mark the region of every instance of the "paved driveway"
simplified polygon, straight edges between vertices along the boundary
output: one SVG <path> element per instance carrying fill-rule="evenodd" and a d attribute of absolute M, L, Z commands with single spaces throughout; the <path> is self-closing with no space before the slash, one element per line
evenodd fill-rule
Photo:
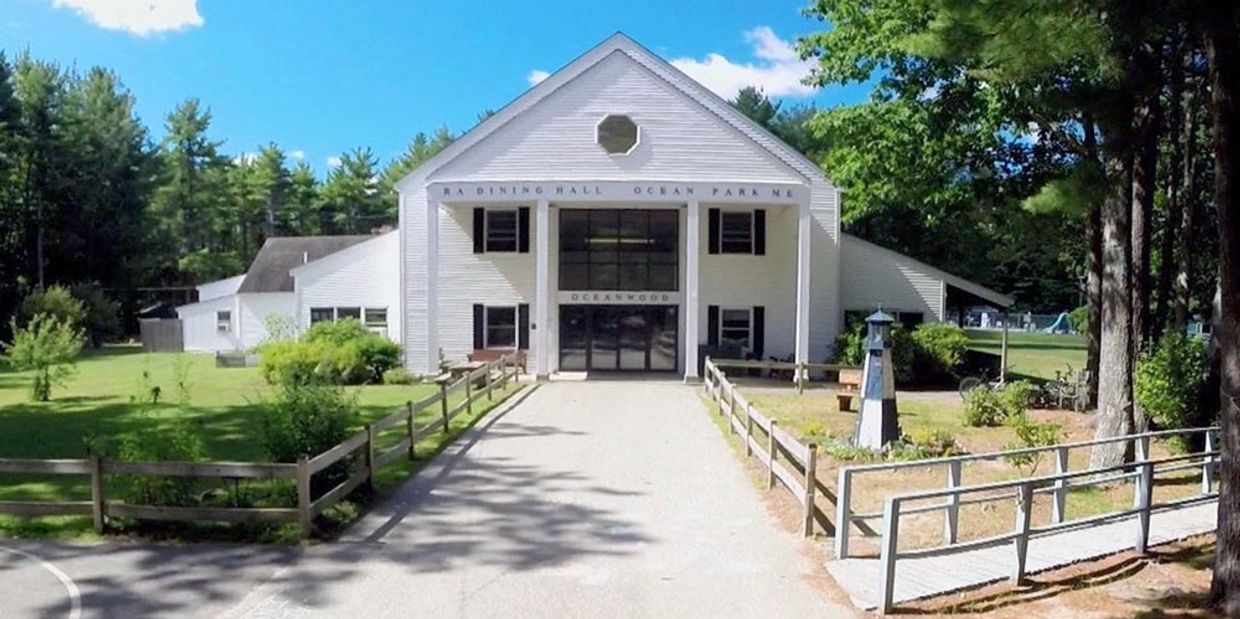
<path fill-rule="evenodd" d="M 753 485 L 710 420 L 694 389 L 675 382 L 595 381 L 545 384 L 505 411 L 487 419 L 338 542 L 313 548 L 230 611 L 232 617 L 341 617 L 359 619 L 420 616 L 451 617 L 611 617 L 849 616 L 851 611 L 828 602 L 821 592 L 822 569 L 813 565 L 797 537 L 776 528 Z"/>

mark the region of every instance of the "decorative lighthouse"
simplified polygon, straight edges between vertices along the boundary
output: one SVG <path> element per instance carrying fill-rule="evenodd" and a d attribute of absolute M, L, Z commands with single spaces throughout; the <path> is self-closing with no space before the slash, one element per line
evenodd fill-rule
<path fill-rule="evenodd" d="M 861 400 L 854 439 L 857 446 L 876 450 L 899 438 L 899 431 L 891 346 L 891 326 L 895 319 L 883 312 L 881 306 L 866 319 L 868 330 L 866 341 L 866 351 L 861 389 Z"/>

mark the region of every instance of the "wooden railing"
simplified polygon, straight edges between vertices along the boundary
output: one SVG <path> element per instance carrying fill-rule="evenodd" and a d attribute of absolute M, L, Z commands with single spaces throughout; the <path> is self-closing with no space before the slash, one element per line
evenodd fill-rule
<path fill-rule="evenodd" d="M 815 505 L 815 493 L 821 485 L 816 476 L 817 448 L 815 444 L 804 444 L 780 428 L 777 422 L 758 411 L 727 378 L 726 374 L 708 357 L 705 361 L 704 389 L 726 417 L 730 431 L 741 436 L 747 457 L 757 457 L 767 471 L 767 489 L 773 489 L 777 481 L 796 498 L 803 508 L 803 534 L 808 536 L 813 534 L 815 520 L 825 517 Z M 761 440 L 755 430 L 760 431 L 766 442 Z"/>
<path fill-rule="evenodd" d="M 463 413 L 471 414 L 479 399 L 494 400 L 494 390 L 504 388 L 519 375 L 518 360 L 510 353 L 450 382 L 440 380 L 438 392 L 419 401 L 409 403 L 382 419 L 366 425 L 363 430 L 314 457 L 303 457 L 296 463 L 190 462 L 141 462 L 109 459 L 94 455 L 87 459 L 36 460 L 26 459 L 0 459 L 0 473 L 31 475 L 81 475 L 90 477 L 91 497 L 90 501 L 0 501 L 0 513 L 22 516 L 91 515 L 96 532 L 104 532 L 109 517 L 192 522 L 298 523 L 302 538 L 311 536 L 313 519 L 364 484 L 373 487 L 377 471 L 400 460 L 414 458 L 417 441 L 441 430 L 448 431 L 450 421 Z M 185 507 L 145 505 L 108 501 L 105 495 L 106 476 L 144 476 L 228 479 L 290 479 L 296 482 L 297 507 Z M 351 468 L 347 477 L 315 498 L 311 489 L 313 476 L 346 459 L 355 458 L 361 453 L 361 462 Z M 394 446 L 378 448 L 376 438 L 383 432 L 404 425 L 404 436 Z M 440 413 L 431 423 L 417 428 L 417 415 L 435 406 Z M 451 395 L 464 391 L 464 398 L 453 406 L 448 403 Z"/>
<path fill-rule="evenodd" d="M 1028 543 L 1031 537 L 1134 516 L 1137 524 L 1135 551 L 1144 554 L 1149 539 L 1151 512 L 1162 509 L 1180 507 L 1211 500 L 1218 495 L 1213 489 L 1214 471 L 1220 452 L 1213 446 L 1217 428 L 1196 429 L 1145 433 L 1055 446 L 1059 467 L 1055 474 L 967 486 L 959 485 L 959 463 L 971 459 L 991 458 L 994 454 L 899 463 L 905 465 L 947 464 L 955 472 L 955 484 L 943 489 L 910 492 L 887 497 L 882 514 L 882 534 L 880 556 L 882 571 L 882 593 L 879 610 L 885 614 L 892 610 L 898 559 L 962 551 L 1011 541 L 1014 555 L 1013 582 L 1018 585 L 1024 582 Z M 1015 528 L 1009 533 L 963 542 L 956 540 L 959 510 L 962 505 L 1008 501 L 1016 501 Z M 1072 489 L 1117 483 L 1128 479 L 1135 480 L 1133 507 L 1070 520 L 1065 515 L 1065 498 Z M 901 517 L 940 510 L 946 512 L 944 544 L 931 548 L 900 551 L 898 545 Z M 1135 444 L 1136 461 L 1115 466 L 1075 471 L 1067 471 L 1066 449 L 1114 442 L 1131 441 Z M 1153 498 L 1156 475 L 1201 469 L 1201 493 L 1192 496 L 1160 502 Z M 1155 459 L 1150 458 L 1150 442 L 1152 438 L 1170 435 L 1204 433 L 1206 444 L 1202 451 Z M 1033 496 L 1037 494 L 1052 494 L 1050 523 L 1040 526 L 1032 525 Z M 896 467 L 884 465 L 869 465 L 851 470 L 889 471 Z M 841 510 L 847 507 L 845 492 L 842 486 L 837 500 Z M 1033 450 L 998 452 L 1008 456 Z M 872 514 L 854 514 L 853 519 L 870 518 Z M 837 538 L 845 536 L 842 523 Z M 840 470 L 841 480 L 851 476 Z"/>
<path fill-rule="evenodd" d="M 793 382 L 797 389 L 799 394 L 803 393 L 806 384 L 809 380 L 809 374 L 814 371 L 831 372 L 836 372 L 847 369 L 860 369 L 854 366 L 828 363 L 804 363 L 780 361 L 712 358 L 715 368 L 755 369 L 764 370 L 793 371 Z"/>

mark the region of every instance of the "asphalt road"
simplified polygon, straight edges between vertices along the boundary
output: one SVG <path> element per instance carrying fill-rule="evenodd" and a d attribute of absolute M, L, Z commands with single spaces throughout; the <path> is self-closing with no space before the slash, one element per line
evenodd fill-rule
<path fill-rule="evenodd" d="M 0 619 L 68 617 L 73 610 L 73 590 L 77 589 L 82 618 L 179 617 L 380 619 L 387 617 L 598 617 L 853 616 L 852 610 L 830 602 L 823 592 L 826 574 L 807 557 L 803 540 L 775 526 L 754 486 L 710 420 L 695 390 L 672 381 L 549 383 L 492 413 L 387 501 L 367 515 L 340 541 L 301 549 L 239 546 L 79 545 L 4 541 L 0 547 L 21 552 L 0 552 Z"/>

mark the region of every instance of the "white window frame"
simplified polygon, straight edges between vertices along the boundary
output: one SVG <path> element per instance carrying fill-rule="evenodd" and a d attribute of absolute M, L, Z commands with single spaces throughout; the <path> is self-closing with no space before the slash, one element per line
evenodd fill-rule
<path fill-rule="evenodd" d="M 746 344 L 742 347 L 742 351 L 747 353 L 751 351 L 753 346 L 753 309 L 744 307 L 719 307 L 719 321 L 717 337 L 721 347 L 727 341 L 731 339 L 724 336 L 725 331 L 738 330 L 740 329 L 725 327 L 725 314 L 729 312 L 744 312 L 746 316 L 747 326 Z"/>
<path fill-rule="evenodd" d="M 510 305 L 503 304 L 499 305 L 485 305 L 483 309 L 483 340 L 484 348 L 488 350 L 494 349 L 499 350 L 516 350 L 519 345 L 519 335 L 518 331 L 520 319 L 520 311 L 518 305 Z M 491 326 L 490 322 L 491 312 L 494 309 L 511 309 L 513 318 L 512 329 L 512 341 L 511 345 L 496 345 L 491 342 Z"/>
<path fill-rule="evenodd" d="M 755 251 L 756 239 L 755 210 L 744 211 L 734 210 L 720 210 L 719 215 L 719 228 L 717 240 L 720 254 L 745 255 L 753 255 Z M 725 248 L 725 243 L 724 239 L 725 229 L 724 221 L 729 215 L 736 216 L 747 216 L 749 224 L 748 227 L 748 250 L 743 251 Z"/>
<path fill-rule="evenodd" d="M 520 212 L 518 207 L 503 207 L 491 208 L 489 207 L 484 209 L 483 242 L 483 249 L 485 253 L 517 253 L 520 249 L 520 238 L 521 234 L 520 225 Z M 511 214 L 513 218 L 513 224 L 512 249 L 491 249 L 491 215 L 499 213 Z"/>
<path fill-rule="evenodd" d="M 316 324 L 319 322 L 334 322 L 336 319 L 336 307 L 327 307 L 319 306 L 310 308 L 309 320 L 311 325 Z M 328 318 L 316 321 L 314 318 L 315 312 L 320 310 L 325 310 L 330 313 L 330 317 Z"/>
<path fill-rule="evenodd" d="M 215 314 L 216 322 L 216 330 L 217 334 L 222 334 L 226 335 L 232 333 L 232 310 L 217 310 Z"/>

